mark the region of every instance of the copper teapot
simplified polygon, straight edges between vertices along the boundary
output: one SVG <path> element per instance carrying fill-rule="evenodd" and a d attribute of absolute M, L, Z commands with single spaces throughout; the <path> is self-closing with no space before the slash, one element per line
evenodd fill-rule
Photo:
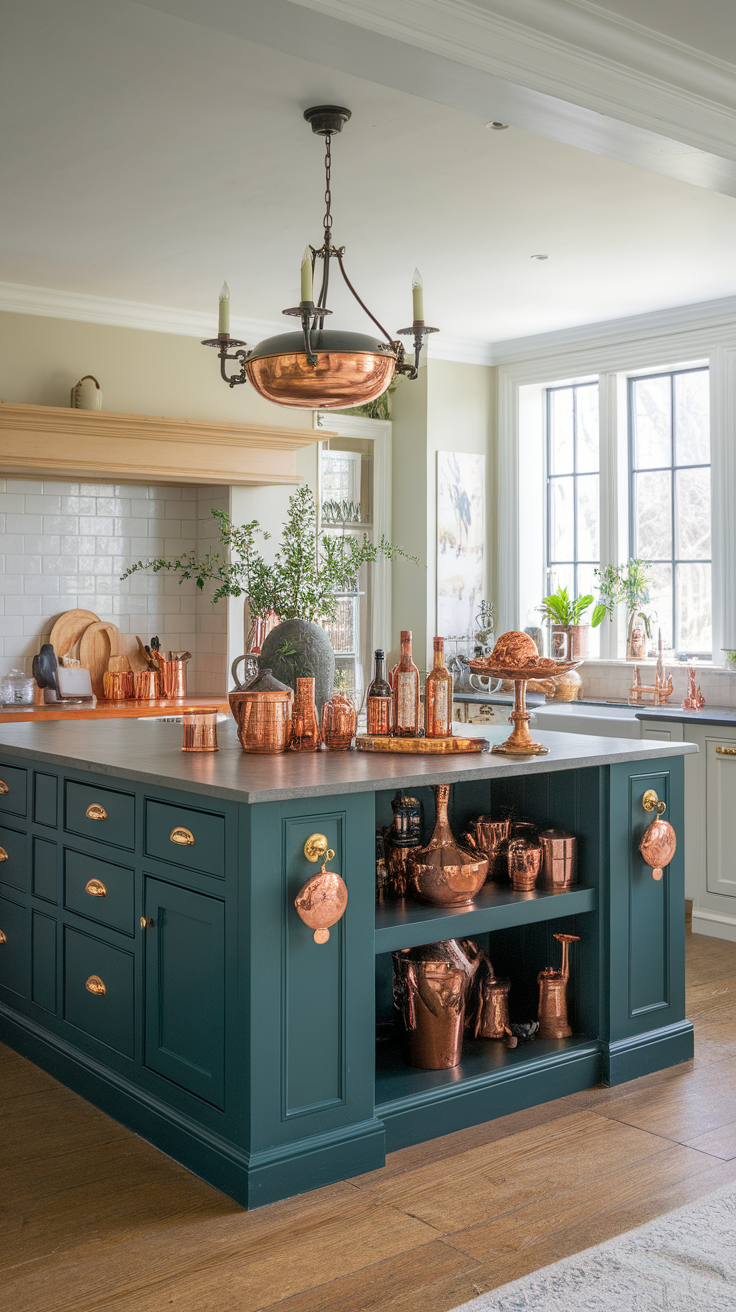
<path fill-rule="evenodd" d="M 265 668 L 245 685 L 229 693 L 230 708 L 238 726 L 238 737 L 244 751 L 265 754 L 278 754 L 286 751 L 288 744 L 294 691 L 276 679 L 269 668 Z"/>

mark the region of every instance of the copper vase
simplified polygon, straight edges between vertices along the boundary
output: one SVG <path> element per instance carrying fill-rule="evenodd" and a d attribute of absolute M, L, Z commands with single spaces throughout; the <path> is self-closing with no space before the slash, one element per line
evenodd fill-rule
<path fill-rule="evenodd" d="M 484 816 L 480 816 L 470 822 L 469 831 L 464 836 L 465 841 L 489 858 L 488 881 L 498 878 L 505 879 L 507 875 L 506 856 L 506 847 L 511 831 L 511 822 L 509 818 L 494 821 Z"/>
<path fill-rule="evenodd" d="M 332 699 L 324 704 L 322 710 L 321 733 L 324 744 L 330 750 L 349 750 L 357 729 L 357 710 L 349 697 L 339 693 L 333 695 Z"/>
<path fill-rule="evenodd" d="M 269 668 L 265 668 L 245 686 L 229 693 L 230 708 L 238 726 L 238 737 L 244 752 L 263 754 L 279 754 L 285 752 L 289 743 L 293 697 L 293 691 L 274 677 Z"/>
<path fill-rule="evenodd" d="M 496 978 L 491 972 L 484 970 L 478 985 L 478 999 L 474 1031 L 475 1038 L 494 1039 L 505 1039 L 510 1030 L 509 1004 L 510 980 Z"/>
<path fill-rule="evenodd" d="M 432 1070 L 447 1069 L 457 1066 L 461 1059 L 466 1004 L 469 991 L 480 963 L 480 957 L 473 942 L 451 940 L 414 948 L 393 952 L 393 986 L 395 1013 L 398 1027 L 404 1041 L 407 1061 L 413 1067 Z"/>
<path fill-rule="evenodd" d="M 542 884 L 548 891 L 563 891 L 572 887 L 577 881 L 577 838 L 563 830 L 549 829 L 539 832 L 539 841 L 542 851 Z"/>
<path fill-rule="evenodd" d="M 539 843 L 529 839 L 520 837 L 511 839 L 508 844 L 507 853 L 508 869 L 511 886 L 514 891 L 531 891 L 536 887 L 537 879 L 540 871 L 542 858 L 542 849 Z"/>
<path fill-rule="evenodd" d="M 569 943 L 579 941 L 579 936 L 562 933 L 553 935 L 562 944 L 562 963 L 559 971 L 551 967 L 545 968 L 538 974 L 539 992 L 539 1006 L 538 1013 L 539 1025 L 538 1038 L 564 1038 L 572 1035 L 572 1030 L 568 1023 L 567 1002 L 567 986 L 569 978 Z"/>
<path fill-rule="evenodd" d="M 296 682 L 296 693 L 292 713 L 289 741 L 289 749 L 294 750 L 318 751 L 321 746 L 321 737 L 315 700 L 315 677 L 297 677 Z"/>
<path fill-rule="evenodd" d="M 448 808 L 450 785 L 435 785 L 436 819 L 434 832 L 428 844 L 424 847 L 409 849 L 409 861 L 411 889 L 419 899 L 435 905 L 461 905 L 472 901 L 484 884 L 488 870 L 488 857 L 469 847 L 461 844 L 454 838 L 448 821 Z"/>

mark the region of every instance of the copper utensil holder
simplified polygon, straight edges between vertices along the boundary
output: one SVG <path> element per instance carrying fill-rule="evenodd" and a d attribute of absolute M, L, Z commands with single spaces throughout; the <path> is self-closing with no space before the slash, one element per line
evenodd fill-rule
<path fill-rule="evenodd" d="M 415 948 L 405 949 L 393 953 L 393 988 L 396 1019 L 405 1044 L 406 1059 L 412 1067 L 432 1070 L 447 1069 L 457 1066 L 461 1060 L 467 996 L 479 964 L 479 959 L 470 959 L 456 939 Z"/>
<path fill-rule="evenodd" d="M 539 840 L 542 850 L 542 885 L 550 891 L 565 891 L 577 883 L 578 841 L 576 837 L 562 830 L 549 829 L 539 832 Z"/>
<path fill-rule="evenodd" d="M 488 870 L 488 858 L 479 852 L 458 842 L 454 837 L 448 820 L 448 808 L 450 785 L 435 785 L 436 817 L 435 829 L 429 843 L 423 847 L 408 849 L 412 891 L 423 901 L 436 905 L 455 906 L 471 902 L 485 883 Z"/>
<path fill-rule="evenodd" d="M 474 1033 L 475 1038 L 500 1040 L 505 1039 L 510 1028 L 509 1005 L 508 998 L 510 990 L 510 980 L 500 979 L 485 973 L 479 984 L 477 1009 Z"/>
<path fill-rule="evenodd" d="M 217 707 L 183 708 L 182 722 L 183 726 L 183 739 L 182 752 L 213 752 L 219 750 L 217 740 L 217 732 L 216 728 L 218 711 Z"/>
<path fill-rule="evenodd" d="M 542 859 L 542 849 L 540 844 L 525 838 L 512 838 L 509 842 L 507 852 L 508 870 L 512 890 L 521 892 L 533 890 L 536 886 Z"/>
<path fill-rule="evenodd" d="M 350 698 L 342 694 L 335 694 L 330 701 L 325 703 L 322 708 L 321 731 L 322 739 L 327 749 L 344 751 L 349 749 L 357 729 L 357 711 Z"/>
<path fill-rule="evenodd" d="M 169 653 L 168 659 L 162 660 L 163 694 L 167 699 L 176 700 L 186 698 L 187 694 L 187 662 L 191 658 L 189 653 Z"/>
<path fill-rule="evenodd" d="M 145 670 L 139 672 L 134 675 L 134 688 L 133 695 L 136 700 L 152 700 L 160 698 L 159 676 L 157 672 L 152 670 Z"/>
<path fill-rule="evenodd" d="M 508 818 L 495 821 L 484 816 L 480 816 L 470 822 L 469 830 L 465 837 L 466 841 L 488 857 L 489 865 L 487 880 L 490 881 L 497 878 L 505 879 L 507 875 L 506 851 L 505 846 L 511 834 L 511 822 Z"/>
<path fill-rule="evenodd" d="M 539 1025 L 538 1038 L 563 1038 L 572 1036 L 572 1030 L 568 1022 L 567 1001 L 567 986 L 569 978 L 569 944 L 578 941 L 580 936 L 562 933 L 558 933 L 553 936 L 562 944 L 562 963 L 559 971 L 551 967 L 545 968 L 538 974 L 539 992 L 539 1004 L 538 1013 Z"/>

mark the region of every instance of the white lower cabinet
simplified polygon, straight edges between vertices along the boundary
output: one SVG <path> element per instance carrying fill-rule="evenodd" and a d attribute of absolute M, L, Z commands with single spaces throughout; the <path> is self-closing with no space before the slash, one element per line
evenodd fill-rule
<path fill-rule="evenodd" d="M 706 740 L 704 759 L 706 782 L 706 887 L 709 894 L 725 894 L 736 899 L 736 848 L 734 840 L 736 832 L 736 742 L 731 738 L 715 738 L 708 736 Z"/>

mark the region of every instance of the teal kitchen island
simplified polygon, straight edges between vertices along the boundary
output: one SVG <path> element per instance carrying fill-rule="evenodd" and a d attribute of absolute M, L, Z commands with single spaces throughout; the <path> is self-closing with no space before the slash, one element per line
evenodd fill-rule
<path fill-rule="evenodd" d="M 232 723 L 218 725 L 220 752 L 206 756 L 181 753 L 181 724 L 121 720 L 13 724 L 0 727 L 0 1039 L 241 1203 L 253 1207 L 380 1167 L 389 1151 L 604 1082 L 616 1084 L 691 1058 L 694 1038 L 684 1011 L 683 755 L 697 749 L 688 744 L 544 734 L 550 755 L 523 759 L 488 754 L 447 757 L 332 753 L 249 756 L 242 753 Z M 391 799 L 399 786 L 423 800 L 426 836 L 435 820 L 430 784 L 452 783 L 450 818 L 458 836 L 472 817 L 508 808 L 538 823 L 565 828 L 579 837 L 579 884 L 565 893 L 513 893 L 508 886 L 487 885 L 468 907 L 447 909 L 409 900 L 375 903 L 375 832 L 391 820 Z M 466 1038 L 460 1066 L 429 1072 L 407 1066 L 390 1031 L 392 950 L 464 936 L 481 941 L 498 973 L 511 977 L 512 1020 L 536 1016 L 538 970 L 559 963 L 558 931 L 580 935 L 572 946 L 569 997 L 573 1037 L 518 1045 Z M 347 911 L 321 946 L 295 912 L 294 895 L 317 867 L 305 857 L 305 843 L 315 832 L 326 836 L 349 892 Z M 641 798 L 655 788 L 679 837 L 678 852 L 658 883 L 638 853 L 638 841 L 650 820 Z"/>

